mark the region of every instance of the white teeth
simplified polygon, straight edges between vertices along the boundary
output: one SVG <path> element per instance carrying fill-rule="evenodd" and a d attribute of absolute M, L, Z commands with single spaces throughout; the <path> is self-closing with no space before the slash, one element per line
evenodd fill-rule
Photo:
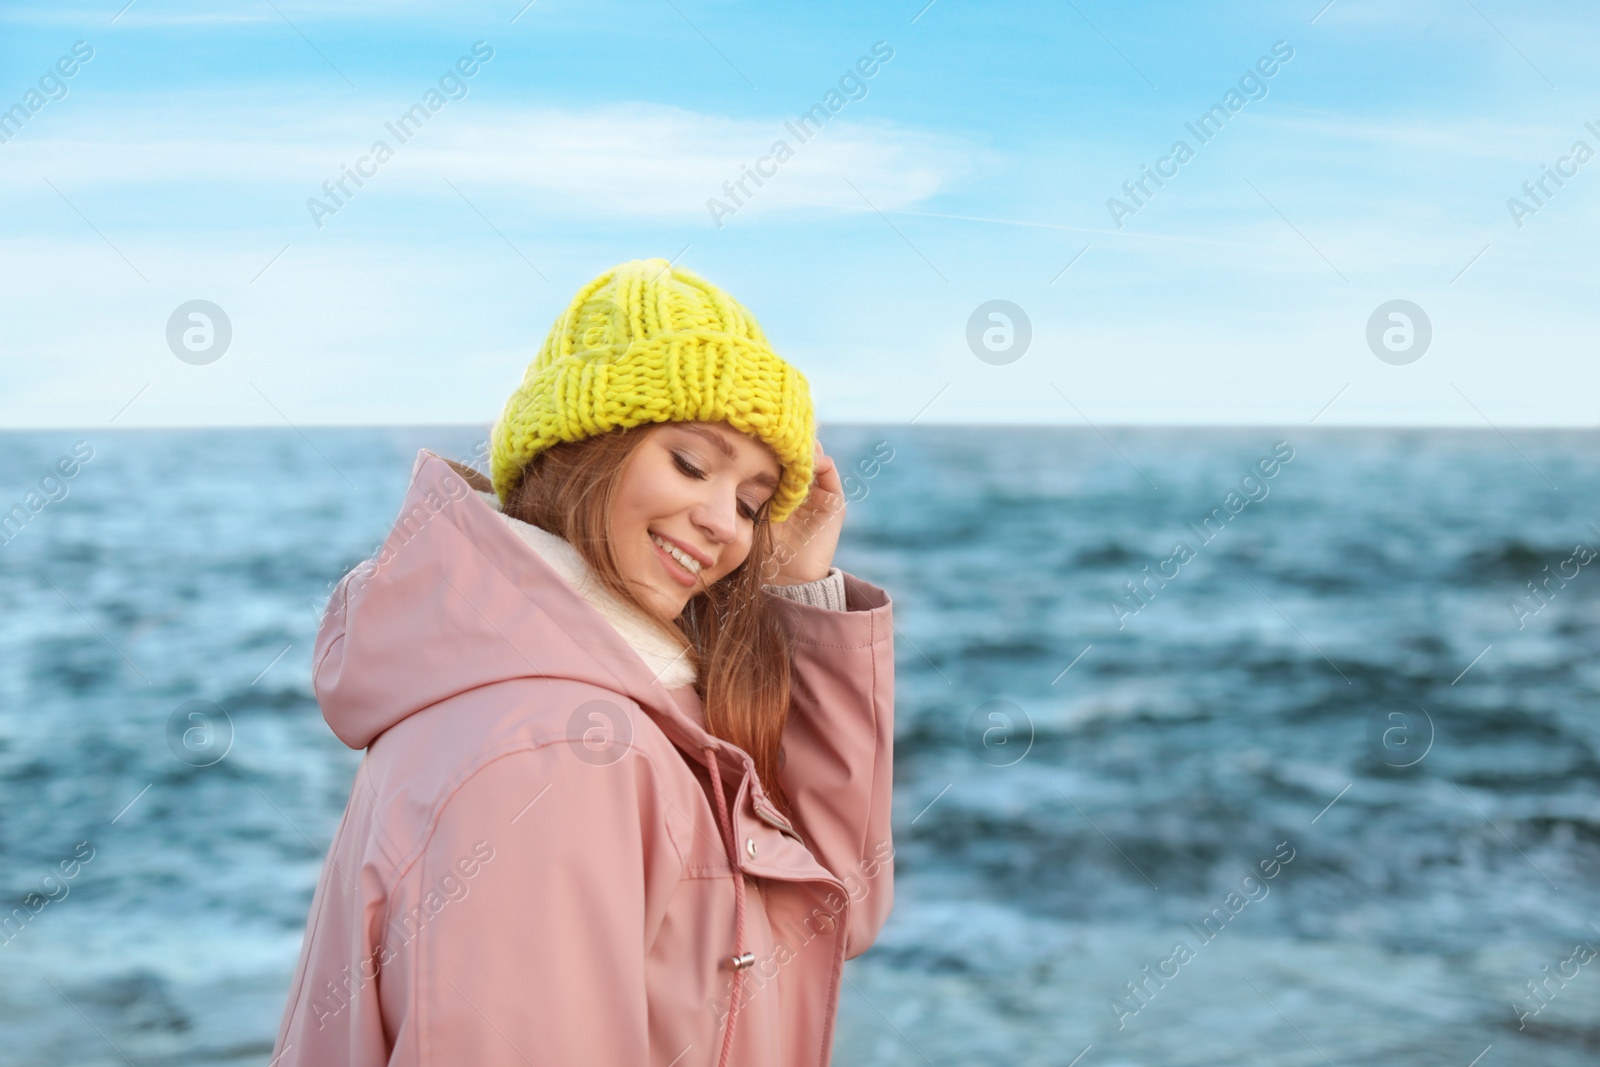
<path fill-rule="evenodd" d="M 701 563 L 657 535 L 650 534 L 652 541 L 665 550 L 692 573 L 698 574 L 702 568 Z"/>

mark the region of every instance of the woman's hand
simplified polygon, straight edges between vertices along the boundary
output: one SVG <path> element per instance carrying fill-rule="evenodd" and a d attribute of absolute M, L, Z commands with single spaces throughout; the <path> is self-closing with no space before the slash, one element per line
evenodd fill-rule
<path fill-rule="evenodd" d="M 771 524 L 775 560 L 778 565 L 777 577 L 765 579 L 770 584 L 797 584 L 827 577 L 838 542 L 845 514 L 846 502 L 839 473 L 833 460 L 823 450 L 819 439 L 814 439 L 814 475 L 805 501 L 783 521 Z"/>

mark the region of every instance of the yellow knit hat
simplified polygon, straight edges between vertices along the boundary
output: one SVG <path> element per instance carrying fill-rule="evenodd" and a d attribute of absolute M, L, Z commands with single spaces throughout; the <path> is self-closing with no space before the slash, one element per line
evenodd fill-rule
<path fill-rule="evenodd" d="M 814 415 L 806 378 L 770 348 L 755 318 L 722 289 L 663 259 L 631 260 L 603 273 L 581 289 L 555 324 L 490 433 L 490 467 L 495 491 L 503 503 L 515 489 L 529 460 L 550 446 L 648 422 L 721 421 L 770 445 L 783 470 L 769 510 L 770 521 L 781 522 L 806 499 L 813 474 Z"/>

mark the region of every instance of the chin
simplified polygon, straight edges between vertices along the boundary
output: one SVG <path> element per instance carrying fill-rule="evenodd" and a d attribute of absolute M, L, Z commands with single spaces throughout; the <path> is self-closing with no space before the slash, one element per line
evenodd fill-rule
<path fill-rule="evenodd" d="M 652 587 L 646 601 L 652 615 L 665 622 L 671 623 L 686 609 L 689 598 L 674 598 L 656 588 Z"/>

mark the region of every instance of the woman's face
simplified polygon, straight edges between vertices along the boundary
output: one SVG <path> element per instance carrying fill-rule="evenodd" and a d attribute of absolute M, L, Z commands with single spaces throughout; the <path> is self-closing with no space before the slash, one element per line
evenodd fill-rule
<path fill-rule="evenodd" d="M 682 613 L 690 598 L 736 569 L 751 551 L 755 512 L 775 493 L 781 468 L 769 446 L 720 422 L 670 422 L 653 425 L 645 440 L 630 456 L 622 472 L 608 530 L 623 577 L 658 617 L 669 622 Z M 662 541 L 690 557 L 688 566 L 676 559 Z"/>

